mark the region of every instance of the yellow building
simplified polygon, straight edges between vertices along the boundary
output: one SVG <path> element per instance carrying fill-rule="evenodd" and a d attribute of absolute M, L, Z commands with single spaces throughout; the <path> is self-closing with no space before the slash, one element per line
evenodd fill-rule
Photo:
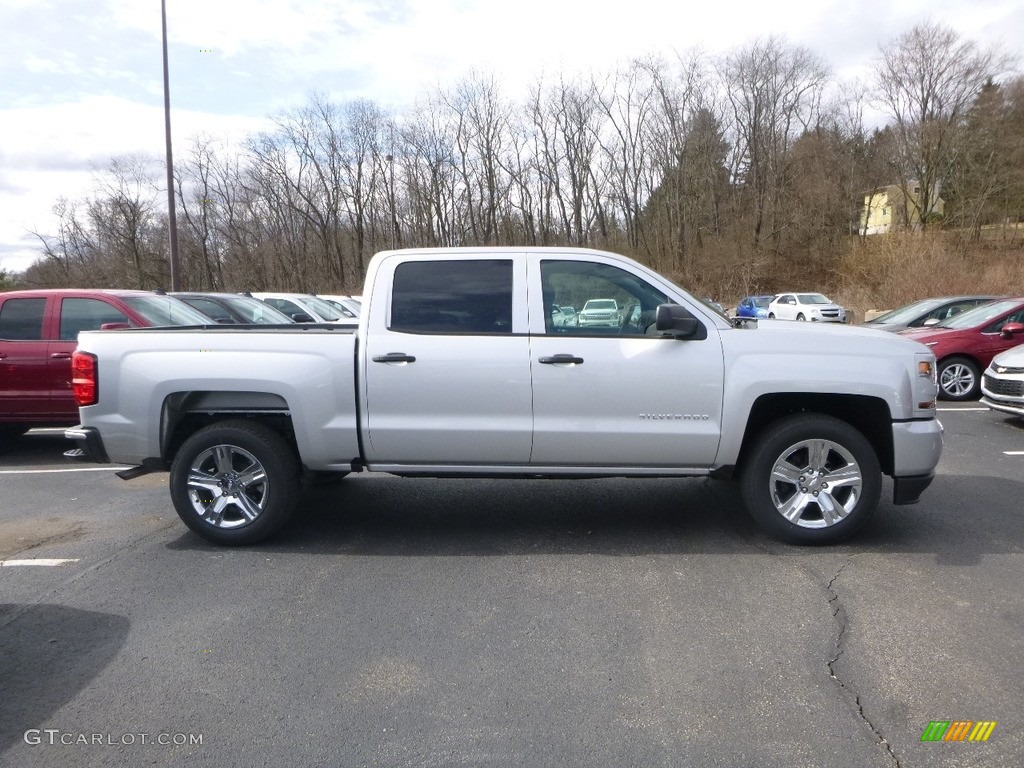
<path fill-rule="evenodd" d="M 876 188 L 865 195 L 861 217 L 860 234 L 865 235 L 883 234 L 894 231 L 921 230 L 922 212 L 921 189 L 918 182 L 912 181 L 907 183 L 906 187 L 896 184 Z M 944 214 L 944 201 L 936 194 L 932 194 L 930 202 L 930 210 L 925 217 Z"/>

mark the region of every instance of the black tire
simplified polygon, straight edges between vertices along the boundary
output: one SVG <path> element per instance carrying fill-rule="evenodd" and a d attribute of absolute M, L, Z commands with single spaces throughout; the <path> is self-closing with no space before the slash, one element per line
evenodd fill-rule
<path fill-rule="evenodd" d="M 764 529 L 783 541 L 799 544 L 831 544 L 845 539 L 865 524 L 877 507 L 881 489 L 881 469 L 876 453 L 866 438 L 848 423 L 823 414 L 797 414 L 777 420 L 756 435 L 740 469 L 741 492 L 749 512 Z M 823 501 L 827 501 L 835 512 L 830 515 Z M 780 475 L 773 474 L 778 466 Z M 793 519 L 784 516 L 788 511 Z"/>
<path fill-rule="evenodd" d="M 206 540 L 223 545 L 248 545 L 264 540 L 278 531 L 292 515 L 300 487 L 300 465 L 294 449 L 277 433 L 262 424 L 241 420 L 218 422 L 203 428 L 188 438 L 175 455 L 170 472 L 170 490 L 173 503 L 179 516 L 188 527 Z M 193 474 L 204 481 L 190 485 L 190 478 Z"/>
<path fill-rule="evenodd" d="M 775 314 L 770 312 L 768 315 L 768 319 L 772 319 L 772 320 L 776 319 L 776 318 Z"/>
<path fill-rule="evenodd" d="M 0 440 L 4 441 L 17 439 L 25 434 L 30 428 L 28 425 L 22 425 L 12 424 L 10 425 L 0 425 Z"/>
<path fill-rule="evenodd" d="M 797 317 L 796 318 L 797 321 L 806 321 L 806 318 L 803 313 L 798 313 Z"/>
<path fill-rule="evenodd" d="M 954 401 L 963 401 L 977 399 L 980 393 L 981 372 L 977 364 L 971 359 L 960 356 L 953 356 L 940 361 L 938 368 L 938 397 L 943 400 Z"/>

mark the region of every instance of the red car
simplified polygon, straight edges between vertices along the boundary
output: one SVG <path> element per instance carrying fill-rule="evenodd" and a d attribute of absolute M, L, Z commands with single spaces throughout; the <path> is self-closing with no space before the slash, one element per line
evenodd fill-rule
<path fill-rule="evenodd" d="M 985 369 L 995 355 L 1024 342 L 1024 297 L 997 299 L 950 318 L 932 327 L 899 331 L 900 335 L 916 340 L 931 348 L 938 361 L 939 398 L 947 400 L 961 401 L 978 398 L 980 391 L 981 371 Z"/>
<path fill-rule="evenodd" d="M 203 325 L 213 323 L 210 319 L 175 298 L 147 291 L 54 289 L 5 292 L 0 294 L 0 440 L 18 436 L 34 426 L 70 426 L 78 423 L 79 415 L 71 393 L 71 354 L 76 349 L 78 333 L 83 330 L 164 325 Z"/>

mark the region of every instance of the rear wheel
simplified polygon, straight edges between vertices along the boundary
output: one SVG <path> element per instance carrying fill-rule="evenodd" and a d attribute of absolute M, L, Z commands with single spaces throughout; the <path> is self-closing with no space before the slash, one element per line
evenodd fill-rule
<path fill-rule="evenodd" d="M 776 319 L 775 313 L 771 312 L 768 315 L 768 319 Z"/>
<path fill-rule="evenodd" d="M 783 418 L 770 425 L 758 435 L 740 473 L 741 491 L 749 511 L 762 527 L 785 542 L 807 544 L 830 544 L 849 537 L 867 521 L 877 506 L 881 488 L 881 469 L 873 447 L 861 433 L 845 422 L 823 414 L 800 414 Z"/>
<path fill-rule="evenodd" d="M 941 399 L 953 401 L 963 401 L 977 398 L 980 390 L 980 371 L 977 365 L 970 359 L 963 357 L 951 357 L 942 361 L 939 366 L 938 376 L 939 390 L 938 395 Z"/>
<path fill-rule="evenodd" d="M 299 461 L 294 451 L 279 434 L 261 424 L 245 421 L 227 421 L 211 425 L 195 433 L 181 446 L 174 459 L 170 473 L 170 492 L 176 511 L 186 525 L 205 539 L 218 544 L 239 545 L 256 543 L 276 533 L 289 519 L 294 509 L 300 485 Z"/>
<path fill-rule="evenodd" d="M 798 313 L 797 317 L 796 318 L 797 321 L 806 321 L 806 318 L 803 313 Z"/>

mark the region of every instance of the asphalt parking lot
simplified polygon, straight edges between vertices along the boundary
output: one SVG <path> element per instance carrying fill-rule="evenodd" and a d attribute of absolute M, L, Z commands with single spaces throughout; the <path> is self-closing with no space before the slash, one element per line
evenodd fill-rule
<path fill-rule="evenodd" d="M 273 543 L 246 549 L 218 549 L 190 533 L 173 513 L 162 473 L 122 482 L 109 467 L 66 464 L 61 431 L 36 431 L 0 452 L 0 765 L 381 766 L 1024 766 L 1024 423 L 970 404 L 942 409 L 947 441 L 938 477 L 917 506 L 893 507 L 887 482 L 879 514 L 853 542 L 824 549 L 777 544 L 752 524 L 729 485 L 713 480 L 449 481 L 360 475 L 304 492 L 301 516 Z M 932 721 L 996 722 L 987 741 L 921 741 Z"/>

